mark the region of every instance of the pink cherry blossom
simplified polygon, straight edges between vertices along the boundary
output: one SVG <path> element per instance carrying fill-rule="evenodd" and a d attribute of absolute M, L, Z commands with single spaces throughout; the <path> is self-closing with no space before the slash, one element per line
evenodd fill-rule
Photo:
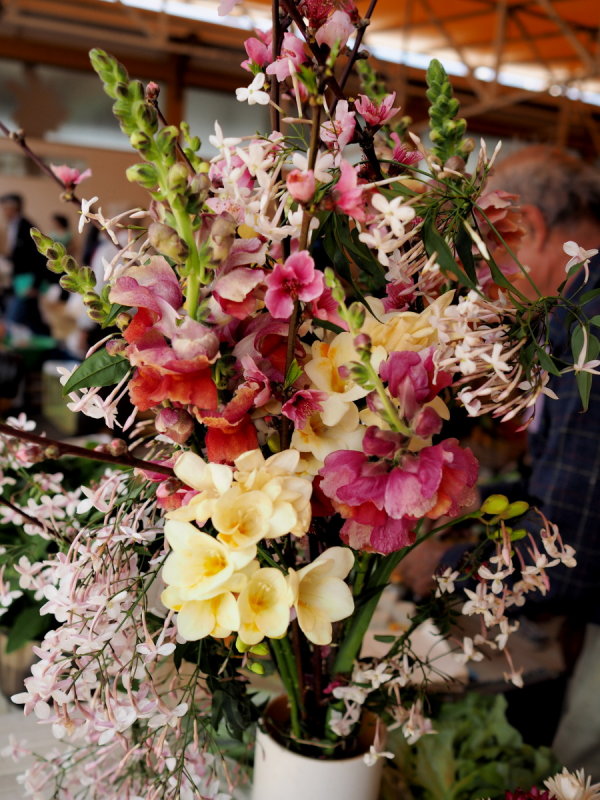
<path fill-rule="evenodd" d="M 366 96 L 361 94 L 355 104 L 355 108 L 363 117 L 370 126 L 378 127 L 384 124 L 392 118 L 400 109 L 400 107 L 392 108 L 397 93 L 393 92 L 385 97 L 379 105 Z"/>
<path fill-rule="evenodd" d="M 316 32 L 315 39 L 319 45 L 326 45 L 332 50 L 338 43 L 340 48 L 344 47 L 348 39 L 355 31 L 354 25 L 353 25 L 349 15 L 344 11 L 336 10 L 322 26 Z"/>
<path fill-rule="evenodd" d="M 311 169 L 304 172 L 297 169 L 291 171 L 286 180 L 286 185 L 289 193 L 294 199 L 301 203 L 307 203 L 313 198 L 316 186 L 314 173 Z"/>
<path fill-rule="evenodd" d="M 343 212 L 360 222 L 365 221 L 365 215 L 364 204 L 362 199 L 363 191 L 362 187 L 358 185 L 358 176 L 353 166 L 348 162 L 343 160 L 340 165 L 340 176 L 334 188 L 333 194 L 336 207 Z"/>
<path fill-rule="evenodd" d="M 307 60 L 304 44 L 299 38 L 290 33 L 284 33 L 280 56 L 266 68 L 267 75 L 275 75 L 278 81 L 282 81 L 291 76 L 291 71 L 299 66 Z"/>
<path fill-rule="evenodd" d="M 349 110 L 348 102 L 345 100 L 340 100 L 337 105 L 334 119 L 323 124 L 320 131 L 321 140 L 336 150 L 342 150 L 352 139 L 354 134 L 356 122 L 354 112 Z"/>
<path fill-rule="evenodd" d="M 51 164 L 50 168 L 55 176 L 67 187 L 72 187 L 77 185 L 92 175 L 91 169 L 87 169 L 82 172 L 75 168 L 70 167 L 66 165 L 55 165 Z"/>
<path fill-rule="evenodd" d="M 278 264 L 265 280 L 268 288 L 265 297 L 265 302 L 268 310 L 275 319 L 288 319 L 292 313 L 295 299 L 305 302 L 317 299 L 323 291 L 324 285 L 323 274 L 315 269 L 314 261 L 307 251 L 300 251 L 291 255 L 282 265 Z"/>
<path fill-rule="evenodd" d="M 270 43 L 271 36 L 269 31 L 269 37 L 264 36 L 261 38 L 251 37 L 244 41 L 244 46 L 249 59 L 242 63 L 242 67 L 250 71 L 250 63 L 263 68 L 272 62 L 272 53 Z"/>
<path fill-rule="evenodd" d="M 309 417 L 313 414 L 323 410 L 322 404 L 327 398 L 327 393 L 314 390 L 300 390 L 293 395 L 282 407 L 282 413 L 287 417 L 292 420 L 296 428 L 303 429 Z"/>
<path fill-rule="evenodd" d="M 415 164 L 422 160 L 423 156 L 418 150 L 411 150 L 407 149 L 396 132 L 392 132 L 390 135 L 391 139 L 396 143 L 393 152 L 393 159 L 403 165 L 410 166 Z"/>

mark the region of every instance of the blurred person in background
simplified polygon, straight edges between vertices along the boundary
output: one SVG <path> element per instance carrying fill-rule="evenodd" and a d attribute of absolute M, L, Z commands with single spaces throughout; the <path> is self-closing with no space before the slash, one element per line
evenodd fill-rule
<path fill-rule="evenodd" d="M 64 215 L 59 213 L 54 213 L 52 216 L 52 229 L 48 235 L 55 241 L 61 244 L 66 248 L 68 252 L 71 252 L 71 246 L 73 239 L 73 235 L 68 218 Z"/>
<path fill-rule="evenodd" d="M 7 293 L 4 316 L 7 322 L 25 326 L 35 334 L 44 335 L 48 333 L 47 324 L 41 319 L 38 301 L 41 284 L 51 275 L 46 268 L 46 259 L 38 252 L 30 233 L 33 224 L 23 215 L 23 198 L 18 194 L 6 194 L 0 197 L 0 207 L 6 226 L 6 256 L 12 267 L 11 290 Z"/>
<path fill-rule="evenodd" d="M 550 376 L 548 387 L 558 395 L 558 401 L 540 396 L 529 432 L 530 475 L 511 500 L 526 499 L 557 525 L 564 542 L 576 548 L 576 568 L 557 567 L 552 570 L 549 594 L 527 612 L 539 611 L 568 616 L 567 626 L 585 628 L 583 645 L 568 687 L 566 700 L 552 748 L 561 763 L 570 768 L 583 768 L 597 781 L 600 777 L 600 501 L 600 377 L 592 376 L 589 410 L 584 414 L 573 370 L 561 376 Z M 565 293 L 570 297 L 600 288 L 600 171 L 559 149 L 548 146 L 529 146 L 503 160 L 488 183 L 487 190 L 502 190 L 518 196 L 526 232 L 516 253 L 542 295 L 552 295 L 566 278 L 565 267 L 570 256 L 576 253 L 573 242 L 590 257 L 588 281 L 582 268 L 568 282 Z M 419 597 L 432 590 L 432 575 L 436 570 L 455 565 L 464 555 L 466 548 L 433 537 L 401 564 L 401 580 Z M 552 315 L 549 331 L 553 354 L 570 361 L 570 335 L 560 309 Z M 600 297 L 595 297 L 584 307 L 587 318 L 600 314 Z M 521 280 L 518 288 L 532 296 L 537 294 Z M 532 523 L 529 528 L 534 536 L 540 526 Z M 583 260 L 579 251 L 573 263 Z"/>

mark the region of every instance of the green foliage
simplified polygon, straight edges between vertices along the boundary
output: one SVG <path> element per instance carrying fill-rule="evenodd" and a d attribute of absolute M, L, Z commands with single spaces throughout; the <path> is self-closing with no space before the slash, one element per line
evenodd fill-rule
<path fill-rule="evenodd" d="M 79 367 L 75 370 L 63 388 L 64 394 L 84 388 L 93 387 L 111 386 L 119 382 L 131 369 L 129 362 L 126 358 L 118 355 L 111 355 L 103 348 L 96 351 L 82 362 Z"/>
<path fill-rule="evenodd" d="M 480 798 L 504 798 L 507 789 L 519 786 L 528 788 L 539 784 L 559 767 L 548 747 L 534 748 L 524 743 L 520 734 L 506 719 L 506 701 L 501 694 L 493 697 L 469 693 L 459 700 L 443 704 L 433 723 L 436 734 L 423 736 L 414 746 L 410 747 L 399 730 L 393 732 L 386 748 L 394 751 L 396 764 L 409 785 L 413 800 L 476 800 Z M 395 791 L 388 786 L 383 800 L 392 800 Z M 390 772 L 390 784 L 394 784 L 394 775 Z"/>
<path fill-rule="evenodd" d="M 359 76 L 362 92 L 371 99 L 379 103 L 387 96 L 388 92 L 385 82 L 381 75 L 375 70 L 368 60 L 361 59 L 356 62 L 355 67 Z"/>
<path fill-rule="evenodd" d="M 70 292 L 79 293 L 82 297 L 88 315 L 93 321 L 105 326 L 110 315 L 112 305 L 104 295 L 95 292 L 96 280 L 94 273 L 90 267 L 85 266 L 81 267 L 71 255 L 67 254 L 65 247 L 61 244 L 46 236 L 34 227 L 31 231 L 31 235 L 39 252 L 46 257 L 48 270 L 61 275 L 60 282 L 61 287 Z"/>
<path fill-rule="evenodd" d="M 444 68 L 436 58 L 430 62 L 426 75 L 428 87 L 426 95 L 431 104 L 429 109 L 430 125 L 430 137 L 433 144 L 434 153 L 444 165 L 450 157 L 466 158 L 472 148 L 471 141 L 464 139 L 467 127 L 465 119 L 456 119 L 459 109 L 459 102 L 453 95 L 452 87 Z"/>

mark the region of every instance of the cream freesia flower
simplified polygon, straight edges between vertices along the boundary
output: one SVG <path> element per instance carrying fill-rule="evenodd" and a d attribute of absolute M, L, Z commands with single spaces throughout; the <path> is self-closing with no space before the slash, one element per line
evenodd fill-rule
<path fill-rule="evenodd" d="M 368 298 L 369 306 L 373 309 L 373 314 L 367 313 L 361 331 L 369 335 L 374 347 L 382 346 L 388 354 L 397 351 L 419 351 L 438 342 L 437 320 L 452 301 L 454 293 L 450 290 L 439 297 L 421 313 L 405 311 L 393 311 L 386 313 L 382 301 L 376 298 Z"/>
<path fill-rule="evenodd" d="M 354 601 L 349 587 L 344 581 L 354 565 L 354 555 L 348 547 L 332 547 L 324 552 L 310 564 L 296 572 L 290 570 L 288 579 L 293 595 L 293 604 L 296 610 L 299 625 L 309 641 L 321 646 L 330 644 L 332 640 L 332 623 L 346 618 L 354 612 Z"/>
<path fill-rule="evenodd" d="M 176 461 L 174 467 L 175 475 L 185 484 L 196 490 L 199 494 L 195 495 L 188 504 L 172 511 L 166 515 L 168 519 L 184 521 L 195 521 L 201 525 L 211 516 L 214 502 L 230 488 L 233 478 L 233 469 L 228 466 L 204 461 L 201 457 L 190 451 L 186 451 Z"/>
<path fill-rule="evenodd" d="M 251 576 L 238 598 L 238 605 L 240 617 L 239 636 L 244 643 L 251 646 L 259 643 L 265 636 L 271 638 L 279 638 L 283 636 L 288 628 L 293 597 L 289 584 L 284 575 L 280 570 L 273 568 L 261 568 Z"/>
<path fill-rule="evenodd" d="M 264 534 L 265 538 L 274 538 L 291 533 L 297 536 L 303 536 L 309 529 L 311 518 L 310 502 L 312 491 L 312 482 L 299 474 L 300 454 L 296 449 L 284 450 L 266 459 L 258 449 L 241 454 L 235 461 L 235 483 L 246 492 L 259 491 L 270 501 L 272 509 L 268 522 L 268 528 Z"/>

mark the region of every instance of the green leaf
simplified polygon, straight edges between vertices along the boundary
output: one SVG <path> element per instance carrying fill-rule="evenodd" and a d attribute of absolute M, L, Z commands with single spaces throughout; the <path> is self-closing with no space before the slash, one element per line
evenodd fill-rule
<path fill-rule="evenodd" d="M 578 372 L 576 375 L 576 381 L 584 412 L 588 410 L 593 375 L 587 372 Z M 581 352 L 584 342 L 584 327 L 579 325 L 572 331 L 571 341 L 571 345 L 574 362 L 576 362 Z M 596 359 L 600 351 L 600 342 L 594 335 L 588 335 L 587 351 L 584 357 L 585 362 Z"/>
<path fill-rule="evenodd" d="M 442 271 L 446 274 L 451 273 L 461 283 L 472 289 L 476 289 L 477 285 L 458 265 L 447 243 L 435 228 L 433 215 L 428 215 L 423 225 L 423 239 L 428 256 L 436 255 L 438 263 Z"/>
<path fill-rule="evenodd" d="M 314 317 L 311 319 L 313 326 L 323 328 L 331 331 L 335 333 L 343 333 L 345 329 L 333 323 L 328 320 L 324 320 Z"/>
<path fill-rule="evenodd" d="M 117 383 L 128 373 L 131 368 L 128 360 L 121 356 L 111 356 L 104 348 L 94 352 L 91 356 L 84 360 L 71 376 L 63 388 L 63 395 L 83 388 L 109 386 Z"/>
<path fill-rule="evenodd" d="M 535 351 L 537 354 L 538 360 L 543 369 L 549 373 L 555 375 L 560 375 L 560 371 L 557 367 L 552 357 L 539 345 L 535 344 Z"/>
<path fill-rule="evenodd" d="M 375 635 L 374 637 L 375 641 L 383 643 L 391 643 L 395 642 L 397 637 L 396 637 L 392 635 Z"/>
<path fill-rule="evenodd" d="M 458 231 L 454 243 L 458 255 L 469 278 L 476 282 L 477 279 L 476 272 L 475 262 L 472 251 L 472 239 L 465 228 L 461 226 Z"/>
<path fill-rule="evenodd" d="M 40 612 L 38 607 L 33 608 L 29 607 L 20 612 L 8 634 L 6 649 L 7 654 L 18 650 L 24 646 L 29 642 L 35 641 L 48 627 L 48 621 Z"/>
<path fill-rule="evenodd" d="M 113 324 L 116 318 L 120 313 L 128 311 L 130 307 L 118 304 L 113 303 L 110 308 L 104 321 L 102 324 L 102 327 L 108 327 Z"/>
<path fill-rule="evenodd" d="M 284 389 L 286 389 L 293 385 L 296 381 L 303 373 L 303 369 L 299 365 L 296 359 L 293 359 L 289 367 L 285 377 L 284 384 Z"/>

